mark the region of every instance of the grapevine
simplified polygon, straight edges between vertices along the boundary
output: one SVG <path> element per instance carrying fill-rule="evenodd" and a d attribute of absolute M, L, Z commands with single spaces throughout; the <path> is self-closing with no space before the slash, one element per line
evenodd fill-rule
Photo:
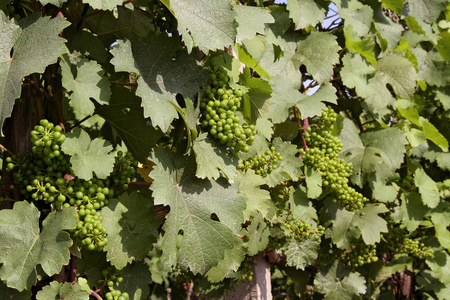
<path fill-rule="evenodd" d="M 77 208 L 78 222 L 75 229 L 71 230 L 79 246 L 92 250 L 101 251 L 108 241 L 106 229 L 102 224 L 101 209 L 108 204 L 110 199 L 119 195 L 124 192 L 136 171 L 137 163 L 129 151 L 125 154 L 121 151 L 117 152 L 113 172 L 105 179 L 100 179 L 95 176 L 92 180 L 87 181 L 76 177 L 70 166 L 70 157 L 62 151 L 61 146 L 66 137 L 60 126 L 43 119 L 34 128 L 31 132 L 31 140 L 33 144 L 30 154 L 24 156 L 16 155 L 6 158 L 7 170 L 13 173 L 14 182 L 18 187 L 21 195 L 28 201 L 42 201 L 58 211 L 60 208 L 73 206 Z"/>

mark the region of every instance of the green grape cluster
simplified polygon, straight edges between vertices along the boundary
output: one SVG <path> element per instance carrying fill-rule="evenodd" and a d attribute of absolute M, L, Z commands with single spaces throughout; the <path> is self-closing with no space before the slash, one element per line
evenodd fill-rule
<path fill-rule="evenodd" d="M 339 153 L 342 149 L 343 145 L 339 139 L 331 134 L 330 130 L 336 121 L 337 115 L 329 106 L 323 111 L 322 115 L 317 124 L 308 127 L 304 137 L 306 142 L 309 147 L 305 149 L 298 150 L 302 156 L 304 164 L 317 170 L 320 174 L 322 178 L 322 186 L 335 195 L 334 201 L 339 203 L 348 210 L 363 209 L 363 203 L 368 201 L 368 199 L 348 185 L 348 179 L 352 172 L 352 163 L 345 164 L 344 160 L 338 157 Z"/>
<path fill-rule="evenodd" d="M 117 152 L 115 163 L 112 173 L 106 179 L 100 179 L 95 176 L 90 180 L 86 180 L 75 177 L 70 165 L 70 157 L 62 152 L 60 147 L 65 139 L 65 135 L 59 125 L 55 126 L 47 120 L 42 120 L 31 132 L 31 141 L 33 145 L 30 153 L 23 156 L 19 154 L 6 158 L 7 170 L 13 173 L 14 184 L 18 186 L 20 193 L 25 200 L 34 201 L 42 201 L 56 209 L 73 206 L 77 208 L 78 222 L 76 228 L 71 231 L 78 245 L 87 249 L 101 251 L 108 242 L 106 228 L 102 225 L 101 208 L 108 204 L 110 199 L 122 194 L 128 187 L 128 183 L 136 172 L 137 162 L 130 153 Z"/>
<path fill-rule="evenodd" d="M 312 224 L 306 222 L 302 220 L 297 220 L 293 215 L 290 221 L 285 222 L 284 225 L 290 232 L 291 234 L 288 238 L 293 238 L 299 242 L 303 242 L 309 239 L 313 238 L 317 241 L 320 241 L 321 237 L 325 233 L 325 228 L 320 225 L 315 229 L 313 229 Z"/>
<path fill-rule="evenodd" d="M 407 254 L 414 257 L 418 259 L 426 259 L 433 256 L 433 250 L 427 247 L 422 243 L 417 240 L 412 239 L 407 237 L 407 233 L 403 228 L 395 227 L 393 220 L 388 220 L 388 233 L 384 234 L 384 238 L 388 246 L 389 250 L 395 253 L 402 253 Z"/>
<path fill-rule="evenodd" d="M 117 287 L 122 283 L 124 279 L 121 275 L 121 271 L 109 266 L 109 267 L 101 271 L 104 278 L 103 280 L 106 285 L 109 289 L 110 291 L 106 292 L 105 295 L 105 299 L 108 300 L 128 300 L 129 298 L 129 294 L 125 292 L 121 292 Z"/>
<path fill-rule="evenodd" d="M 237 151 L 241 150 L 244 152 L 249 152 L 249 146 L 252 145 L 256 133 L 255 126 L 242 123 L 236 112 L 241 108 L 243 96 L 243 92 L 230 87 L 228 75 L 223 67 L 219 67 L 214 71 L 210 69 L 209 83 L 204 92 L 204 96 L 201 102 L 202 117 L 201 124 L 204 129 L 208 128 L 210 133 L 223 144 L 233 148 Z"/>
<path fill-rule="evenodd" d="M 253 258 L 249 257 L 245 257 L 247 258 L 242 262 L 240 269 L 239 267 L 238 276 L 239 274 L 238 281 L 241 282 L 252 282 L 254 273 L 253 272 L 253 264 L 251 260 Z"/>
<path fill-rule="evenodd" d="M 260 175 L 263 177 L 265 177 L 277 168 L 278 164 L 282 159 L 281 153 L 275 152 L 275 147 L 270 147 L 264 154 L 258 155 L 249 159 L 244 161 L 240 161 L 239 169 L 244 173 L 250 169 L 254 170 L 256 174 Z"/>
<path fill-rule="evenodd" d="M 364 240 L 358 239 L 353 246 L 349 250 L 344 252 L 341 258 L 341 260 L 349 266 L 354 267 L 363 266 L 363 265 L 378 261 L 377 252 L 377 248 L 375 244 L 371 245 L 364 244 Z"/>

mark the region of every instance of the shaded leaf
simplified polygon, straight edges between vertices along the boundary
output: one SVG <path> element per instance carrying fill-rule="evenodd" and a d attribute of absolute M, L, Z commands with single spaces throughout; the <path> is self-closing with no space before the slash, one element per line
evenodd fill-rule
<path fill-rule="evenodd" d="M 75 228 L 77 222 L 77 218 L 75 214 L 75 208 L 65 208 L 60 211 L 50 213 L 44 220 L 42 224 L 42 231 L 39 227 L 39 219 L 40 213 L 34 205 L 26 202 L 16 202 L 12 210 L 6 209 L 0 211 L 0 251 L 0 261 L 3 265 L 0 269 L 0 278 L 6 282 L 8 286 L 21 291 L 29 288 L 36 283 L 37 277 L 37 273 L 36 266 L 40 264 L 43 270 L 50 276 L 60 272 L 62 266 L 68 264 L 70 255 L 69 248 L 72 244 L 72 240 L 67 232 L 62 231 L 65 229 L 71 229 Z"/>

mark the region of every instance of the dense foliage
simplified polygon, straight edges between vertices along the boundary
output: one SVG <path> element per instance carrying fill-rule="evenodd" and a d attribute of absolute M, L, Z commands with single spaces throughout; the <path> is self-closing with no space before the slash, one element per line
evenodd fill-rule
<path fill-rule="evenodd" d="M 2 172 L 0 191 L 0 290 L 1 299 L 155 299 L 197 297 L 218 298 L 253 279 L 252 260 L 262 254 L 270 261 L 274 299 L 432 298 L 447 299 L 450 294 L 450 177 L 449 131 L 450 87 L 450 4 L 445 0 L 288 0 L 286 4 L 267 0 L 6 0 L 0 2 L 0 147 Z"/>

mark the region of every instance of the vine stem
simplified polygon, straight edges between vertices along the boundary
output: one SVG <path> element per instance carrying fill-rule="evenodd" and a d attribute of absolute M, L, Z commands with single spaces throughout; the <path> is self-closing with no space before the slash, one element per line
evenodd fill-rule
<path fill-rule="evenodd" d="M 91 295 L 95 297 L 95 298 L 99 300 L 103 300 L 101 296 L 99 294 L 98 295 L 96 291 L 91 290 Z"/>
<path fill-rule="evenodd" d="M 13 155 L 15 154 L 9 150 L 1 144 L 0 145 L 0 149 L 1 149 L 7 153 L 12 156 Z"/>
<path fill-rule="evenodd" d="M 306 128 L 309 127 L 309 122 L 308 118 L 305 118 L 303 121 L 303 127 L 300 120 L 297 115 L 297 111 L 295 106 L 293 106 L 294 117 L 299 127 L 299 132 L 301 136 L 303 145 L 303 149 L 307 149 L 308 147 L 304 138 L 303 132 L 304 133 L 306 132 Z M 301 155 L 299 155 L 299 158 L 301 158 Z"/>
<path fill-rule="evenodd" d="M 152 183 L 148 182 L 129 182 L 126 184 L 130 185 L 134 185 L 147 186 L 151 186 Z"/>
<path fill-rule="evenodd" d="M 82 123 L 90 118 L 96 114 L 94 112 L 94 114 L 87 116 L 78 122 L 74 124 L 74 125 L 70 127 L 69 131 L 70 131 L 75 128 L 79 126 Z"/>

